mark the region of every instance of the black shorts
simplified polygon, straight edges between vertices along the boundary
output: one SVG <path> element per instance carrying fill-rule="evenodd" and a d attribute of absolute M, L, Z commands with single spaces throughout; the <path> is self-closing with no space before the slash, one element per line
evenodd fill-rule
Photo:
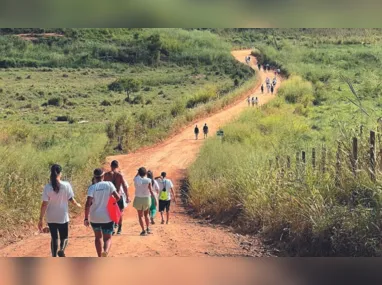
<path fill-rule="evenodd" d="M 170 204 L 171 202 L 170 200 L 166 201 L 163 200 L 159 200 L 159 212 L 163 212 L 166 208 L 166 212 L 169 212 L 170 208 Z"/>
<path fill-rule="evenodd" d="M 124 201 L 122 196 L 121 198 L 117 203 L 119 207 L 119 208 L 121 211 L 124 210 L 125 206 L 124 205 Z"/>
<path fill-rule="evenodd" d="M 110 236 L 113 232 L 114 222 L 110 222 L 108 223 L 91 223 L 91 225 L 94 231 L 102 231 L 102 233 L 106 234 L 110 234 Z"/>

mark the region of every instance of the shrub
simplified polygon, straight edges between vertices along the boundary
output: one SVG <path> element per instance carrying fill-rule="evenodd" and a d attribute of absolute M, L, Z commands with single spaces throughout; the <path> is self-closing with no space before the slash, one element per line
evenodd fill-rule
<path fill-rule="evenodd" d="M 103 100 L 100 104 L 102 106 L 110 106 L 113 104 L 111 102 L 107 100 Z"/>
<path fill-rule="evenodd" d="M 132 101 L 133 104 L 144 104 L 144 100 L 143 96 L 139 95 L 137 95 L 137 97 L 136 95 Z M 128 100 L 128 98 L 125 99 Z"/>
<path fill-rule="evenodd" d="M 199 104 L 204 103 L 206 103 L 211 100 L 216 99 L 218 95 L 218 91 L 216 86 L 212 85 L 210 85 L 206 87 L 198 92 L 194 95 L 187 101 L 186 106 L 188 108 L 193 108 Z"/>
<path fill-rule="evenodd" d="M 283 81 L 278 91 L 279 95 L 285 98 L 285 100 L 289 103 L 300 103 L 308 101 L 313 99 L 313 88 L 311 83 L 303 80 L 301 77 L 297 76 L 293 76 L 287 80 Z"/>
<path fill-rule="evenodd" d="M 54 97 L 52 98 L 51 98 L 47 101 L 47 105 L 56 106 L 61 106 L 63 102 L 63 101 L 61 97 Z"/>
<path fill-rule="evenodd" d="M 173 104 L 170 111 L 171 115 L 174 117 L 181 115 L 185 112 L 186 108 L 184 102 L 181 100 L 176 100 Z"/>

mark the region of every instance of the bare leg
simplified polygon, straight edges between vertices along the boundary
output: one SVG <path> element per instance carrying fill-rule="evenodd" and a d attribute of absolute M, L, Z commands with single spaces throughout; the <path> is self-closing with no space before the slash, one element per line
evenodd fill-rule
<path fill-rule="evenodd" d="M 166 222 L 168 225 L 170 213 L 168 212 L 170 211 L 166 211 Z"/>
<path fill-rule="evenodd" d="M 111 235 L 109 234 L 103 234 L 104 248 L 104 252 L 109 253 L 111 246 Z"/>
<path fill-rule="evenodd" d="M 102 251 L 102 232 L 100 231 L 94 231 L 95 235 L 95 245 L 98 257 L 101 257 Z"/>
<path fill-rule="evenodd" d="M 159 213 L 161 214 L 161 222 L 164 223 L 163 211 Z"/>
<path fill-rule="evenodd" d="M 146 228 L 149 228 L 150 223 L 149 216 L 149 210 L 145 210 L 147 211 L 144 211 L 144 215 L 146 226 Z"/>
<path fill-rule="evenodd" d="M 143 212 L 142 210 L 138 210 L 138 215 L 139 223 L 141 226 L 143 232 L 145 229 L 145 227 L 143 223 Z"/>

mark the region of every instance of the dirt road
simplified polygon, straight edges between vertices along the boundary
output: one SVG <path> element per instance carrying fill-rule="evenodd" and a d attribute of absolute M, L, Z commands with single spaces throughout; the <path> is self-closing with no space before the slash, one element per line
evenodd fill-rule
<path fill-rule="evenodd" d="M 118 257 L 179 256 L 256 256 L 268 255 L 258 240 L 251 240 L 250 251 L 247 247 L 249 243 L 246 237 L 242 237 L 233 233 L 228 229 L 206 224 L 187 215 L 186 211 L 179 203 L 180 199 L 178 197 L 178 206 L 172 205 L 172 216 L 169 225 L 162 225 L 158 223 L 152 226 L 153 234 L 145 237 L 139 237 L 140 229 L 134 208 L 130 204 L 125 212 L 123 231 L 122 235 L 113 237 L 110 257 Z M 129 191 L 133 199 L 134 190 L 132 182 L 138 168 L 144 166 L 154 171 L 154 175 L 158 175 L 162 171 L 166 171 L 177 187 L 187 168 L 195 159 L 204 141 L 203 139 L 195 140 L 193 133 L 193 124 L 159 145 L 126 155 L 120 155 L 107 158 L 107 162 L 117 159 L 120 163 L 121 169 L 131 187 Z M 92 230 L 82 225 L 83 215 L 79 217 L 71 222 L 69 245 L 66 252 L 67 256 L 76 257 L 96 257 Z M 239 115 L 243 110 L 248 108 L 246 100 L 248 95 L 259 97 L 259 103 L 263 104 L 275 97 L 269 94 L 261 95 L 259 85 L 247 94 L 243 94 L 242 100 L 220 112 L 198 122 L 200 129 L 204 123 L 208 123 L 210 135 L 214 135 L 219 128 Z M 0 251 L 0 256 L 15 256 L 46 257 L 50 256 L 50 234 L 40 234 L 9 246 Z M 233 56 L 238 60 L 244 63 L 249 50 L 233 51 Z M 274 78 L 272 72 L 266 73 L 262 71 L 260 75 L 263 83 L 266 77 Z M 251 65 L 257 70 L 255 66 L 256 60 L 252 56 Z"/>

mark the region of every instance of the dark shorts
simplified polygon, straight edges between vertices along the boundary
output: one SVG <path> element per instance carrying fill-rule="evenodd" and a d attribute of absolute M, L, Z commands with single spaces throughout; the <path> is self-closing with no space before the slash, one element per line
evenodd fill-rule
<path fill-rule="evenodd" d="M 113 232 L 113 230 L 114 222 L 110 222 L 108 223 L 91 223 L 91 225 L 94 231 L 102 231 L 103 234 L 110 234 L 110 236 Z"/>
<path fill-rule="evenodd" d="M 163 212 L 166 208 L 166 212 L 169 212 L 170 208 L 170 205 L 171 201 L 169 200 L 170 201 L 159 200 L 159 212 Z"/>
<path fill-rule="evenodd" d="M 125 206 L 124 205 L 124 200 L 122 196 L 121 198 L 117 203 L 119 207 L 119 208 L 121 211 L 124 210 Z"/>

